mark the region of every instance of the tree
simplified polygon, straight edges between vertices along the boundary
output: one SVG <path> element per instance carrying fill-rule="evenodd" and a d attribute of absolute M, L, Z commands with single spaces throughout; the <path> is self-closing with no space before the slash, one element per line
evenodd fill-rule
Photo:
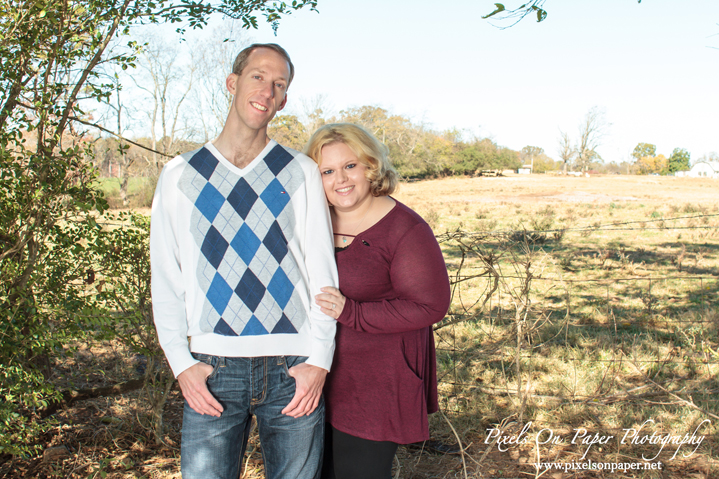
<path fill-rule="evenodd" d="M 544 149 L 539 147 L 533 146 L 526 146 L 521 149 L 520 155 L 522 160 L 525 164 L 529 164 L 533 173 L 534 171 L 534 159 L 539 156 L 544 154 Z"/>
<path fill-rule="evenodd" d="M 411 155 L 402 158 L 396 166 L 401 175 L 408 177 L 442 176 L 451 173 L 452 161 L 456 159 L 457 151 L 458 131 L 453 129 L 440 133 L 429 131 L 423 131 L 417 146 Z M 474 171 L 471 166 L 467 172 Z M 466 174 L 463 170 L 460 174 Z"/>
<path fill-rule="evenodd" d="M 652 144 L 646 143 L 638 143 L 631 155 L 637 160 L 641 159 L 642 157 L 655 156 L 656 154 L 656 146 Z"/>
<path fill-rule="evenodd" d="M 499 20 L 508 20 L 513 22 L 509 25 L 502 28 L 507 28 L 513 26 L 530 14 L 536 14 L 537 22 L 541 22 L 547 18 L 547 11 L 541 7 L 547 0 L 534 0 L 525 3 L 519 7 L 514 9 L 508 9 L 501 3 L 495 3 L 495 10 L 481 18 L 485 19 L 493 17 Z"/>
<path fill-rule="evenodd" d="M 153 160 L 157 174 L 165 161 L 178 153 L 175 143 L 180 132 L 187 132 L 188 128 L 185 124 L 180 124 L 184 117 L 182 107 L 192 88 L 196 67 L 194 61 L 186 65 L 176 63 L 179 57 L 177 47 L 169 44 L 166 40 L 155 37 L 148 37 L 141 49 L 137 62 L 139 69 L 145 72 L 145 76 L 132 75 L 136 85 L 150 97 L 139 100 L 152 108 L 140 109 L 147 115 L 150 135 Z"/>
<path fill-rule="evenodd" d="M 391 114 L 385 109 L 375 106 L 362 106 L 340 111 L 339 116 L 339 121 L 357 123 L 365 127 L 389 148 L 389 157 L 396 164 L 401 164 L 409 160 L 424 137 L 423 133 L 424 129 L 422 125 L 416 126 L 405 116 Z"/>
<path fill-rule="evenodd" d="M 577 168 L 583 171 L 587 171 L 592 161 L 602 160 L 597 150 L 606 134 L 606 130 L 609 126 L 604 117 L 604 113 L 595 106 L 588 111 L 584 119 L 580 124 L 579 137 L 576 148 L 575 164 Z"/>
<path fill-rule="evenodd" d="M 568 134 L 560 130 L 560 135 L 558 152 L 559 156 L 562 161 L 562 169 L 564 174 L 567 175 L 567 169 L 568 165 L 572 163 L 574 159 L 576 153 L 575 149 L 572 145 Z"/>
<path fill-rule="evenodd" d="M 512 23 L 501 28 L 508 28 L 515 25 L 529 15 L 536 16 L 537 22 L 541 22 L 545 20 L 548 14 L 546 10 L 542 8 L 546 0 L 531 0 L 514 9 L 508 9 L 501 3 L 495 3 L 495 10 L 482 17 L 483 19 L 494 18 L 501 21 L 508 21 Z M 637 3 L 641 3 L 641 0 L 637 0 Z"/>
<path fill-rule="evenodd" d="M 303 125 L 295 115 L 277 115 L 270 123 L 267 130 L 268 136 L 283 145 L 301 151 L 310 138 Z"/>
<path fill-rule="evenodd" d="M 50 375 L 55 359 L 92 330 L 84 327 L 77 313 L 87 307 L 87 286 L 94 280 L 95 274 L 85 240 L 97 226 L 96 217 L 107 205 L 93 182 L 95 172 L 87 158 L 92 158 L 92 138 L 86 127 L 95 127 L 83 105 L 105 101 L 113 95 L 113 85 L 103 80 L 99 68 L 114 65 L 123 70 L 132 67 L 139 46 L 130 40 L 124 53 L 113 53 L 107 50 L 112 40 L 128 33 L 131 26 L 143 23 L 182 22 L 192 28 L 205 26 L 211 16 L 218 14 L 240 19 L 245 27 L 257 26 L 257 14 L 263 15 L 275 28 L 281 17 L 300 7 L 316 8 L 316 0 L 298 0 L 290 5 L 252 0 L 222 0 L 218 3 L 159 0 L 99 0 L 95 2 L 71 2 L 56 0 L 25 2 L 0 0 L 0 57 L 3 65 L 0 75 L 0 338 L 0 454 L 32 451 L 34 438 L 43 427 L 32 414 L 60 397 Z"/>
<path fill-rule="evenodd" d="M 192 92 L 193 100 L 191 108 L 194 121 L 199 124 L 195 133 L 198 141 L 205 143 L 216 137 L 222 129 L 227 116 L 232 97 L 226 87 L 225 79 L 232 70 L 234 60 L 238 52 L 250 43 L 243 36 L 239 25 L 235 22 L 223 22 L 222 28 L 216 28 L 209 37 L 196 45 L 192 50 L 191 62 L 196 65 L 197 73 Z"/>
<path fill-rule="evenodd" d="M 671 175 L 679 171 L 685 171 L 689 170 L 690 166 L 690 153 L 686 149 L 682 148 L 675 148 L 672 153 L 668 161 L 668 171 Z"/>
<path fill-rule="evenodd" d="M 666 174 L 668 167 L 668 159 L 663 155 L 660 154 L 655 156 L 648 155 L 642 157 L 637 160 L 636 164 L 639 170 L 640 174 Z"/>
<path fill-rule="evenodd" d="M 556 161 L 550 157 L 543 153 L 542 153 L 537 156 L 534 159 L 533 167 L 532 172 L 537 173 L 544 173 L 550 171 L 556 171 L 560 169 L 561 163 Z"/>

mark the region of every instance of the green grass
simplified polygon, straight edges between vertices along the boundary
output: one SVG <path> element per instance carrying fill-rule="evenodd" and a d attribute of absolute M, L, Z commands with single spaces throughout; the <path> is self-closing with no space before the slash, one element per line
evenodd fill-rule
<path fill-rule="evenodd" d="M 157 179 L 149 177 L 129 177 L 127 198 L 129 207 L 134 208 L 141 208 L 150 207 L 154 190 Z M 95 181 L 104 194 L 111 208 L 122 208 L 122 203 L 120 199 L 120 178 L 108 178 L 99 178 Z"/>

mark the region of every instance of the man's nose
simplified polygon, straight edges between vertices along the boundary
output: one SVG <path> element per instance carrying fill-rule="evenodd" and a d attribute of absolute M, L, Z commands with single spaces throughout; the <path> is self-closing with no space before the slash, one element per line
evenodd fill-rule
<path fill-rule="evenodd" d="M 261 92 L 266 98 L 270 98 L 270 99 L 274 98 L 274 93 L 275 95 L 273 84 L 272 82 L 265 82 L 261 91 Z"/>

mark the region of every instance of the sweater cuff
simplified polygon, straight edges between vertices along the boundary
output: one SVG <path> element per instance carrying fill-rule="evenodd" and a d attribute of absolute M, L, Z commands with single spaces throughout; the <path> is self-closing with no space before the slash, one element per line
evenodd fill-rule
<path fill-rule="evenodd" d="M 188 348 L 183 349 L 185 350 L 170 351 L 166 351 L 166 356 L 175 377 L 175 378 L 184 371 L 199 362 L 192 355 Z"/>
<path fill-rule="evenodd" d="M 342 311 L 336 320 L 339 323 L 347 327 L 354 329 L 355 322 L 351 319 L 355 317 L 356 301 L 349 298 L 345 297 L 345 304 Z"/>
<path fill-rule="evenodd" d="M 333 358 L 334 348 L 330 351 L 325 349 L 322 351 L 317 351 L 317 347 L 313 346 L 313 351 L 308 358 L 306 362 L 307 364 L 319 367 L 329 372 L 330 370 Z"/>

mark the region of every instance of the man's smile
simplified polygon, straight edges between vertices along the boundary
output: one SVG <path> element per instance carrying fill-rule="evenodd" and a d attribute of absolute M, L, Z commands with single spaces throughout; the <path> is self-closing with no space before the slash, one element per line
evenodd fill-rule
<path fill-rule="evenodd" d="M 268 110 L 267 107 L 255 102 L 250 102 L 251 105 L 255 108 L 263 112 Z"/>

